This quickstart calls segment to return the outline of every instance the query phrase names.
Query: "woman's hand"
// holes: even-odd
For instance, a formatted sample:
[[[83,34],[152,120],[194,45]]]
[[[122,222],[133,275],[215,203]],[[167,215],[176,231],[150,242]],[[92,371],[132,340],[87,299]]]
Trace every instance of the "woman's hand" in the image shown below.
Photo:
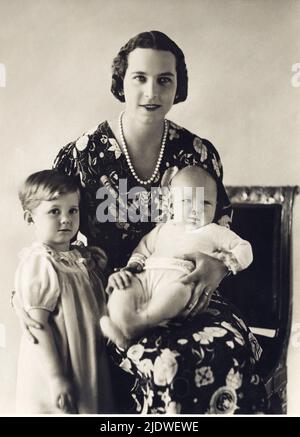
[[[132,278],[134,274],[130,271],[126,269],[123,269],[119,271],[114,273],[109,276],[108,283],[106,289],[106,291],[109,295],[113,290],[114,288],[123,289],[127,288],[131,283]]]
[[[208,307],[212,294],[218,287],[223,278],[227,275],[228,271],[225,265],[220,261],[208,255],[198,252],[183,255],[184,260],[192,261],[195,265],[195,269],[191,273],[186,275],[181,281],[184,284],[194,283],[195,287],[192,296],[188,305],[188,316],[192,317],[203,311]]]
[[[69,381],[64,376],[58,375],[59,376],[52,377],[50,383],[50,388],[53,404],[65,414],[74,414],[78,413],[76,406],[74,391],[73,387]]]
[[[43,329],[43,325],[32,318],[30,316],[25,310],[22,305],[21,301],[19,299],[17,294],[15,293],[12,298],[12,305],[15,310],[16,313],[20,323],[22,331],[25,333],[29,341],[36,344],[38,342],[37,338],[33,335],[30,329],[30,328]]]

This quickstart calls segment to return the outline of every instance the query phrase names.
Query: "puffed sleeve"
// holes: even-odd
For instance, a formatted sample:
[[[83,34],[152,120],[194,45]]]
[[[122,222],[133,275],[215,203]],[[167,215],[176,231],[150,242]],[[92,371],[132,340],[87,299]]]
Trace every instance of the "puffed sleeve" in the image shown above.
[[[17,270],[15,277],[15,289],[19,296],[25,310],[28,311],[33,308],[38,309],[42,309],[53,312],[56,307],[60,292],[57,274],[49,257],[45,254],[39,254],[33,253],[22,260]]]
[[[92,146],[94,147],[93,143],[94,139],[95,139],[93,135],[95,133],[96,127],[88,132],[83,134],[76,140],[69,143],[65,146],[61,148],[56,157],[54,161],[53,168],[57,169],[59,172],[76,177],[77,177],[82,187],[85,187],[85,182],[89,168],[92,163],[92,159],[89,152]]]

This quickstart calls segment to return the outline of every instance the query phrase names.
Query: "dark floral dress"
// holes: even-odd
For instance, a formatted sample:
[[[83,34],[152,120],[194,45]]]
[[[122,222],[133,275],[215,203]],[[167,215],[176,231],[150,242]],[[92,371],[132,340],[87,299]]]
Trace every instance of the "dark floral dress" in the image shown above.
[[[220,292],[216,290],[207,310],[190,321],[179,322],[175,320],[151,330],[129,347],[128,351],[121,351],[110,345],[110,352],[114,362],[132,378],[133,385],[131,392],[135,407],[131,412],[150,413],[205,413],[224,414],[231,413],[244,414],[264,412],[266,406],[264,386],[255,370],[261,351],[256,339],[250,331],[236,309],[222,298]],[[126,265],[131,253],[142,237],[152,229],[156,223],[165,219],[166,210],[161,198],[154,189],[166,185],[178,170],[188,165],[198,165],[209,171],[218,183],[218,204],[215,220],[222,224],[230,222],[231,206],[222,183],[223,172],[219,154],[210,142],[169,121],[166,147],[157,178],[150,187],[142,188],[133,194],[129,191],[138,184],[131,174],[126,160],[108,123],[103,121],[98,127],[61,149],[54,164],[58,170],[79,177],[82,188],[82,209],[80,230],[87,237],[89,245],[99,246],[106,251],[111,269]],[[130,212],[135,209],[135,220],[131,220]],[[124,406],[120,412],[129,412],[128,407]]]

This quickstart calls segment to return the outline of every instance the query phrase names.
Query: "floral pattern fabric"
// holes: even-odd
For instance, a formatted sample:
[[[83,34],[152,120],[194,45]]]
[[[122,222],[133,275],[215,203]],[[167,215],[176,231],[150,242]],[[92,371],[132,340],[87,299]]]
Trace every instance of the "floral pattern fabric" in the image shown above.
[[[131,393],[135,403],[134,413],[187,413],[245,414],[263,412],[266,406],[264,386],[255,369],[261,350],[256,340],[235,308],[215,292],[208,309],[191,321],[171,321],[150,331],[136,342],[126,351],[120,351],[110,344],[110,352],[116,364],[135,380]],[[106,251],[110,268],[124,266],[141,238],[157,224],[151,220],[151,206],[155,205],[157,212],[157,221],[164,220],[163,210],[160,200],[152,197],[150,187],[144,188],[130,199],[124,197],[136,184],[123,154],[108,123],[104,122],[93,130],[61,149],[55,161],[58,170],[79,177],[82,188],[81,232],[87,237],[89,245],[98,246]],[[198,165],[210,172],[218,183],[218,209],[216,219],[221,224],[226,225],[230,222],[231,206],[222,183],[223,171],[219,155],[212,144],[169,121],[167,141],[159,172],[151,187],[165,186],[178,170],[188,165]],[[97,219],[97,211],[101,202],[97,197],[98,189],[105,186],[117,203],[108,210],[113,220],[101,224]],[[141,219],[137,221],[126,220],[126,215],[131,208],[139,211]],[[119,179],[126,179],[127,185],[123,193],[119,192]]]
[[[218,184],[218,219],[229,217],[231,213],[231,206],[222,183],[223,171],[219,155],[213,145],[208,141],[197,136],[169,121],[169,126],[164,155],[160,166],[160,170],[151,186],[137,191],[132,199],[126,198],[131,188],[136,188],[137,183],[130,171],[125,157],[120,148],[108,123],[104,122],[93,130],[61,149],[55,161],[55,167],[65,173],[78,176],[83,190],[83,210],[81,226],[81,232],[87,237],[89,245],[100,246],[107,254],[111,267],[118,267],[126,265],[131,253],[143,236],[151,230],[157,222],[165,219],[161,199],[157,196],[151,195],[151,189],[166,185],[178,170],[189,165],[197,165],[202,167],[212,174]],[[101,205],[98,189],[104,187],[116,201],[116,206],[111,206],[108,211],[111,222],[100,223],[97,218]],[[139,211],[141,220],[135,221],[128,219],[131,211]],[[120,196],[119,189],[119,183],[121,179],[126,180],[126,186]],[[156,207],[157,212],[154,223],[152,214]]]
[[[181,323],[176,321],[172,321],[151,331],[129,347],[127,351],[122,351],[111,346],[113,358],[122,369],[135,376],[135,384],[132,394],[136,402],[137,411],[141,413],[162,414],[166,413],[199,414],[260,414],[265,412],[266,406],[264,385],[255,370],[256,364],[259,360],[262,351],[255,337],[247,327],[236,309],[222,299],[219,293],[215,292],[208,309],[192,321]]]

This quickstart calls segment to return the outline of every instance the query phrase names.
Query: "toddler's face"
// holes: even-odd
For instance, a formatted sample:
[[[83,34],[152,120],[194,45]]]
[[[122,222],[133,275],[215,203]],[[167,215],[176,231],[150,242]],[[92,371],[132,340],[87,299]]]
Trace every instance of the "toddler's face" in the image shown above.
[[[79,196],[77,192],[60,195],[57,199],[48,201],[44,200],[32,211],[32,220],[35,226],[35,229],[38,241],[45,243],[56,250],[63,251],[69,250],[70,241],[77,233],[79,226]]]
[[[179,176],[172,181],[171,189],[174,211],[174,221],[184,224],[189,229],[195,229],[206,225],[212,222],[214,218],[216,207],[216,186],[214,181],[209,176],[201,178],[195,171],[193,175],[187,173]]]

